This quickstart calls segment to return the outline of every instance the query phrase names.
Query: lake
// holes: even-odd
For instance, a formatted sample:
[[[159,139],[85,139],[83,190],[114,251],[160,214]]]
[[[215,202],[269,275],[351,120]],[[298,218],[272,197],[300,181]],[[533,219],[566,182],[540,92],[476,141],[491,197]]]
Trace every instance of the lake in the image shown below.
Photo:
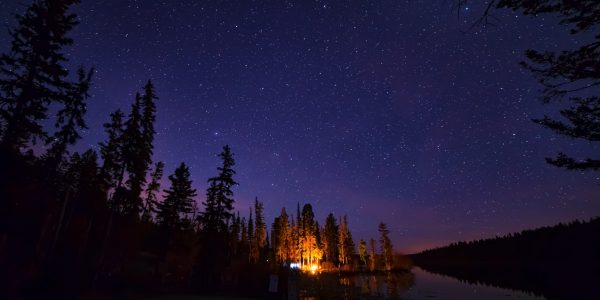
[[[484,285],[467,283],[451,277],[431,273],[414,266],[411,272],[383,274],[356,274],[339,276],[335,274],[323,274],[311,276],[301,276],[299,286],[299,293],[300,299],[413,299],[463,299],[467,300],[474,299],[487,299],[491,300],[504,299],[545,299],[545,298],[524,292]]]

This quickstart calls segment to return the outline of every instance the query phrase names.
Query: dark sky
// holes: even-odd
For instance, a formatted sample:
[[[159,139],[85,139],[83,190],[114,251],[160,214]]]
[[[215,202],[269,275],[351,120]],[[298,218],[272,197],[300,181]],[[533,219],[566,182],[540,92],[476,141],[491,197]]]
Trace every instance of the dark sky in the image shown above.
[[[75,8],[82,22],[71,35],[77,43],[67,50],[73,63],[96,67],[87,120],[90,128],[78,148],[94,147],[105,138],[101,125],[108,120],[108,114],[118,108],[128,110],[134,95],[148,78],[153,80],[159,94],[155,159],[164,161],[169,174],[181,160],[190,165],[194,183],[202,201],[207,178],[215,174],[221,147],[229,143],[236,155],[239,186],[235,189],[236,206],[245,216],[255,196],[265,203],[268,223],[284,206],[293,213],[297,203],[311,202],[320,221],[330,212],[338,215],[347,214],[355,239],[375,237],[379,220],[389,224],[395,248],[409,252],[458,240],[481,238],[539,226],[600,215],[600,173],[569,172],[546,165],[543,158],[562,151],[579,157],[599,152],[599,146],[557,136],[529,120],[556,112],[556,106],[545,106],[538,100],[539,84],[518,65],[526,48],[561,50],[583,43],[583,37],[572,36],[552,18],[530,18],[508,11],[495,11],[498,26],[478,27],[466,34],[462,33],[481,13],[483,6],[465,7],[458,18],[449,1],[169,1],[86,0]],[[4,24],[14,26],[13,13],[23,12],[28,0],[0,1],[0,16]],[[4,30],[0,36],[1,51],[8,49],[9,41]]]

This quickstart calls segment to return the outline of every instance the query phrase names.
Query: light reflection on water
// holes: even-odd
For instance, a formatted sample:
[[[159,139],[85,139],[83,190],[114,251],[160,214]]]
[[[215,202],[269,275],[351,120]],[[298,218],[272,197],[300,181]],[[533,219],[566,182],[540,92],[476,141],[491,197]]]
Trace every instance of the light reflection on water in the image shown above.
[[[309,278],[301,283],[300,299],[412,299],[416,300],[425,299],[463,299],[467,300],[482,299],[496,300],[501,299],[546,299],[522,292],[488,286],[466,283],[453,278],[430,273],[415,266],[410,273],[358,274],[338,276],[334,274],[323,274],[317,277]]]

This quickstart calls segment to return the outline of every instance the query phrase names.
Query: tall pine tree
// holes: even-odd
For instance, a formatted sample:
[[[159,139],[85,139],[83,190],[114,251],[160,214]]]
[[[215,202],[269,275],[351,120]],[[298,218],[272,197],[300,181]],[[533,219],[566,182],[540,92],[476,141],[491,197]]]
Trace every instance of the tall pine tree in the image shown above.
[[[142,219],[146,221],[151,221],[153,214],[157,212],[157,208],[158,202],[156,193],[160,190],[160,181],[163,175],[164,163],[159,161],[155,166],[154,170],[151,175],[151,179],[150,183],[146,186],[146,196],[143,214]]]
[[[183,162],[176,169],[174,173],[168,177],[171,182],[171,187],[163,192],[166,194],[163,202],[158,203],[158,208],[157,219],[160,225],[167,228],[178,229],[187,229],[182,226],[190,222],[183,222],[189,214],[193,213],[194,205],[194,198],[197,194],[195,189],[192,188],[192,182],[189,177],[190,177],[189,169]]]
[[[18,26],[8,32],[12,40],[9,53],[0,55],[0,151],[15,154],[28,145],[39,140],[45,141],[49,136],[40,122],[47,118],[49,105],[63,105],[65,109],[59,110],[59,121],[73,121],[71,124],[60,122],[58,138],[61,143],[68,143],[77,138],[70,129],[76,127],[83,127],[79,115],[84,113],[81,103],[86,98],[89,85],[89,72],[81,71],[79,83],[68,80],[69,70],[63,65],[68,61],[62,49],[72,44],[73,40],[66,35],[78,24],[76,15],[68,12],[71,6],[79,1],[63,1],[39,0],[32,3],[23,15],[17,15]]]
[[[233,169],[235,162],[233,155],[229,146],[225,145],[222,152],[219,155],[222,161],[222,166],[218,167],[219,174],[215,177],[208,179],[209,187],[206,194],[206,200],[203,204],[205,208],[204,212],[200,215],[199,220],[202,224],[204,230],[211,232],[226,233],[228,228],[228,222],[233,216],[233,207],[234,201],[232,188],[238,184],[233,177],[236,173]],[[249,222],[248,227],[251,227]]]

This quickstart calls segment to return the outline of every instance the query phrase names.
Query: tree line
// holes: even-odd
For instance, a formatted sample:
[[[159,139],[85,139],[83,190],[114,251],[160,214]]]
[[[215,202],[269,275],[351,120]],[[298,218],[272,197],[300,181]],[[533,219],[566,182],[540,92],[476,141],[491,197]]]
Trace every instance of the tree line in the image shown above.
[[[0,56],[0,263],[0,291],[8,299],[23,297],[49,297],[53,295],[79,295],[92,290],[119,291],[130,289],[197,290],[205,291],[231,289],[246,293],[261,294],[269,272],[296,262],[303,266],[319,265],[324,269],[353,268],[360,265],[372,270],[393,268],[393,250],[387,227],[383,223],[379,225],[381,254],[377,254],[375,239],[371,239],[368,253],[365,241],[360,240],[358,257],[346,215],[338,218],[329,213],[322,227],[316,220],[311,204],[297,205],[296,216],[288,215],[284,207],[268,232],[263,203],[256,199],[246,219],[234,211],[235,161],[231,148],[226,144],[219,155],[221,162],[213,177],[209,178],[201,209],[196,202],[199,193],[193,186],[189,167],[183,161],[168,177],[169,187],[161,187],[166,164],[153,161],[157,92],[150,80],[136,93],[128,110],[118,109],[110,114],[104,126],[106,139],[98,144],[98,151],[89,149],[80,153],[69,150],[81,137],[80,131],[87,128],[85,116],[94,69],[80,66],[73,75],[65,65],[67,59],[63,49],[74,42],[67,34],[78,24],[76,15],[70,12],[75,0],[56,1],[40,0],[32,3],[23,14],[17,16],[17,26],[9,31],[11,39],[11,51]],[[44,125],[45,120],[55,120],[54,132]]]
[[[596,217],[586,222],[577,220],[569,223],[519,232],[493,238],[453,243],[447,246],[426,250],[411,256],[415,264],[429,271],[448,275],[471,282],[488,284],[531,292],[544,296],[549,299],[584,299],[595,293],[595,284],[600,279],[597,271],[600,266],[600,234],[600,218]]]

